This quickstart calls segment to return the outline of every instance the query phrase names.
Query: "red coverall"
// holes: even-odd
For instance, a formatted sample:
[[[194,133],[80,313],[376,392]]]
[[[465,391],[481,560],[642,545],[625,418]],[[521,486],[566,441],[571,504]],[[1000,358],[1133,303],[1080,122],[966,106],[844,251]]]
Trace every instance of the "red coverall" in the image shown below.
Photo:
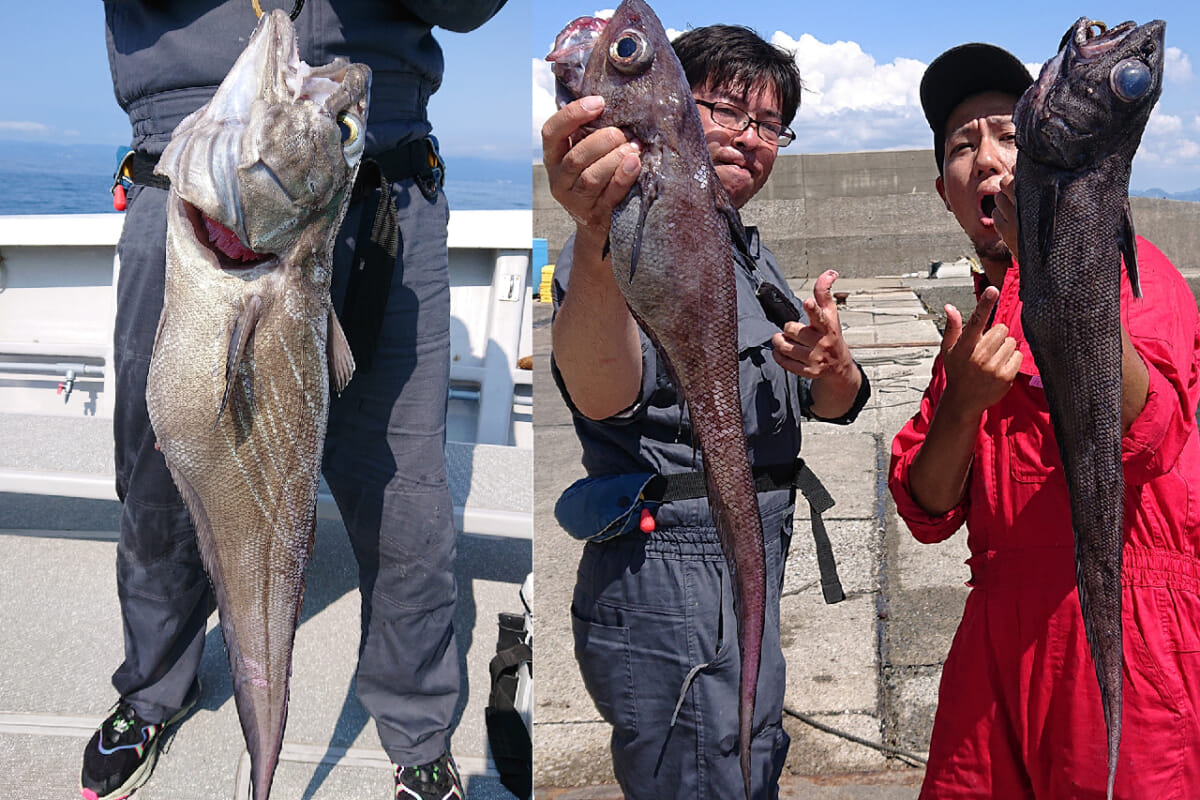
[[[947,383],[940,355],[918,411],[894,439],[888,484],[900,512],[917,540],[928,543],[944,540],[967,522],[972,588],[944,668],[921,798],[1027,798],[1073,800],[1104,797],[1107,777],[1106,735],[1096,675],[1084,631],[1076,588],[1068,493],[1043,389],[1020,322],[1019,275],[1015,262],[1005,277],[994,320],[1007,325],[1024,357],[1012,390],[983,414],[966,495],[955,509],[935,518],[916,505],[909,488],[909,470]],[[1125,545],[1123,575],[1125,681],[1122,737],[1115,795],[1132,800],[1200,799],[1200,451],[1195,417],[1200,389],[1200,327],[1195,300],[1179,273],[1156,247],[1139,237],[1137,250],[1142,299],[1135,299],[1123,270],[1121,319],[1149,372],[1149,399],[1123,441]]]

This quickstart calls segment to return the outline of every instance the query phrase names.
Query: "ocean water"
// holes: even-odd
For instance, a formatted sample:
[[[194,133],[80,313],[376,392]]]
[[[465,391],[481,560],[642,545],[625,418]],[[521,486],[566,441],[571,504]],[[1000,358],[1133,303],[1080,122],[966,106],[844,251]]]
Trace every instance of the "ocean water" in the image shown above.
[[[21,142],[0,142],[0,215],[27,214],[102,213],[114,211],[110,189],[116,165],[117,148],[95,145],[64,146]],[[498,210],[531,208],[531,165],[527,162],[512,162],[448,156],[445,191],[452,210]]]

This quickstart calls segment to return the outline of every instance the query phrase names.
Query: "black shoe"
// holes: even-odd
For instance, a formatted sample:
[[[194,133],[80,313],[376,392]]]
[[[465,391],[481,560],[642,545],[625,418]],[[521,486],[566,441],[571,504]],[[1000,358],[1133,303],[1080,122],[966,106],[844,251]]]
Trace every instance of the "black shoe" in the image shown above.
[[[85,749],[80,781],[80,791],[84,800],[123,800],[149,779],[157,759],[162,730],[183,718],[197,700],[198,690],[181,711],[165,723],[150,724],[138,716],[131,705],[121,700],[96,731]]]
[[[408,800],[413,797],[419,800],[449,800],[455,798],[462,800],[464,795],[458,771],[452,757],[447,752],[434,761],[417,767],[395,766],[395,800]]]

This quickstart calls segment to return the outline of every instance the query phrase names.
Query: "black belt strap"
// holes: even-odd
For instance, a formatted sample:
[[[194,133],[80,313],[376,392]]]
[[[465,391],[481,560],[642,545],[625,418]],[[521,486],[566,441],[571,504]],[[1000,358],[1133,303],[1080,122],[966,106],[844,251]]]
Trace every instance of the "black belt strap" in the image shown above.
[[[122,168],[128,167],[127,177],[134,183],[166,190],[170,189],[170,181],[166,176],[155,174],[154,169],[160,157],[156,155],[150,155],[140,151],[131,151],[125,155],[121,166],[118,170],[118,175],[122,174]]]
[[[759,493],[787,489],[798,489],[808,503],[823,596],[827,605],[839,602],[846,597],[837,572],[836,561],[822,515],[836,503],[826,488],[802,459],[797,459],[795,464],[754,468],[755,490]],[[708,494],[703,471],[656,476],[647,486],[643,495],[648,499],[664,502],[704,497]]]

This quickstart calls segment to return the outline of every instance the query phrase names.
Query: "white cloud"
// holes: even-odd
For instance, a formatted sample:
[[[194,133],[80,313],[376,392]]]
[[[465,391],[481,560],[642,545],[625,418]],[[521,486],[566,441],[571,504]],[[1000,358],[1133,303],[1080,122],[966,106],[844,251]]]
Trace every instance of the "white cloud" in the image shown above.
[[[1193,76],[1192,68],[1189,57],[1178,48],[1174,47],[1167,47],[1165,52],[1164,67],[1164,78],[1174,81],[1185,82],[1190,80]]]
[[[1179,134],[1183,128],[1183,123],[1180,117],[1160,112],[1156,108],[1151,114],[1146,127],[1146,135],[1152,135],[1158,137],[1166,137]]]
[[[545,121],[555,112],[556,107],[553,72],[549,63],[541,59],[533,58],[532,63],[532,148],[535,161],[540,161],[541,155],[541,141],[540,130]]]
[[[8,121],[0,120],[0,134],[6,133],[23,134],[47,134],[51,131],[50,127],[41,123],[30,121]]]
[[[795,59],[807,89],[801,106],[822,116],[848,110],[911,108],[919,109],[918,86],[926,65],[913,59],[899,58],[881,66],[854,41],[838,41],[831,44],[824,43],[807,33],[796,39],[778,30],[770,39],[773,43],[795,53]]]
[[[1190,170],[1195,172],[1198,164],[1197,159],[1200,154],[1200,142],[1186,133],[1183,118],[1160,112],[1156,109],[1151,115],[1135,159],[1135,163],[1157,168],[1170,167],[1177,170]]]

